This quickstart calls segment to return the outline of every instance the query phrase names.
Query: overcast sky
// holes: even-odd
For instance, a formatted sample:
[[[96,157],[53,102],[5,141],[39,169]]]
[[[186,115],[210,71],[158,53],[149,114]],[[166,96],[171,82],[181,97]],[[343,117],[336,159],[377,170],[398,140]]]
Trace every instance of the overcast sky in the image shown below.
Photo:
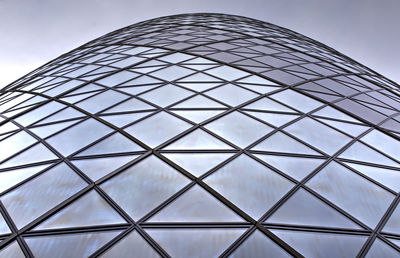
[[[32,70],[62,54],[110,31],[141,21],[161,16],[192,12],[216,12],[241,15],[273,23],[296,31],[328,45],[395,81],[400,83],[400,14],[400,0],[64,0],[0,0],[0,87],[4,86]]]

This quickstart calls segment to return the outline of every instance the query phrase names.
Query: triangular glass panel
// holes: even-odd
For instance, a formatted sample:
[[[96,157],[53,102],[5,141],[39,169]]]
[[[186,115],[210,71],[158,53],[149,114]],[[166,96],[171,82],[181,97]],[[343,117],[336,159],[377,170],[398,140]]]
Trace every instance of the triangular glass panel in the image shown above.
[[[13,243],[0,250],[0,258],[11,258],[9,257],[16,258],[25,258],[25,256],[20,247],[17,241],[14,241]]]
[[[400,232],[400,206],[398,203],[397,206],[386,223],[382,231],[394,234],[399,234]]]
[[[307,96],[290,89],[273,94],[271,97],[294,108],[303,112],[306,113],[311,111],[324,104]]]
[[[173,108],[211,108],[209,109],[216,108],[225,108],[227,107],[214,101],[208,98],[201,95],[197,95],[193,97],[178,104],[173,106]]]
[[[369,166],[345,162],[345,164],[355,169],[361,173],[377,181],[390,188],[396,192],[400,192],[400,184],[397,182],[400,182],[400,171]]]
[[[304,158],[300,157],[280,156],[273,155],[253,154],[260,159],[284,173],[294,178],[300,182],[305,176],[309,174],[326,160],[322,159]]]
[[[140,155],[131,155],[129,156],[111,157],[101,158],[89,159],[75,160],[71,162],[94,181],[95,181],[115,170],[138,157]]]
[[[195,185],[161,210],[149,219],[148,222],[172,222],[176,223],[183,222],[213,222],[211,223],[220,222],[243,222],[243,219],[226,206],[213,196],[197,185]]]
[[[65,163],[61,163],[20,186],[5,194],[0,199],[4,205],[17,227],[19,229],[26,225],[52,208],[73,195],[88,185],[69,167]],[[35,205],[26,205],[29,203]]]
[[[193,73],[194,73],[194,71],[190,69],[184,68],[179,66],[173,65],[162,69],[152,73],[151,75],[166,81],[170,81],[169,82],[177,80],[181,78],[189,75]]]
[[[124,83],[118,86],[122,86],[139,85],[144,85],[151,84],[162,83],[162,81],[156,78],[145,75],[143,75],[134,79]]]
[[[41,143],[39,143],[29,148],[23,152],[12,158],[8,160],[0,165],[0,169],[3,168],[16,166],[21,165],[25,165],[29,164],[34,163],[51,160],[58,159],[58,157],[46,147]]]
[[[189,120],[198,124],[225,111],[226,110],[172,110],[170,111]]]
[[[317,111],[318,112],[313,113],[313,115],[319,116],[336,119],[352,122],[360,123],[361,122],[340,111],[330,106],[327,106],[322,109]]]
[[[190,96],[194,94],[194,93],[185,89],[170,84],[163,86],[147,92],[139,96],[142,98],[150,102],[162,107],[168,106],[172,104]]]
[[[272,223],[309,226],[342,228],[361,229],[358,225],[349,219],[308,192],[303,189],[300,189],[292,196],[269,217],[265,222]]]
[[[319,149],[323,151],[328,154],[332,155],[343,147],[352,140],[351,138],[346,135],[323,124],[315,120],[308,117],[305,117],[293,123],[284,129],[286,131],[314,147]]]
[[[46,138],[46,137],[55,133],[77,122],[81,120],[75,120],[73,121],[63,122],[59,123],[42,126],[38,127],[28,129],[37,135],[42,138]]]
[[[219,67],[218,67],[207,71],[207,73],[222,79],[224,80],[231,81],[238,79],[247,75],[249,75],[249,73],[243,71],[229,66],[224,65]]]
[[[378,258],[382,257],[389,258],[396,258],[400,257],[400,253],[378,238],[376,238],[370,249],[365,257],[370,258]]]
[[[122,224],[127,222],[94,190],[91,191],[76,200],[35,227],[34,230],[41,230],[66,228],[75,227],[84,227],[102,225]]]
[[[394,199],[395,195],[368,180],[336,162],[332,161],[308,181],[306,185],[319,194],[334,204],[339,207],[370,227],[374,228],[381,219]]]
[[[272,85],[277,86],[279,85],[275,83],[266,79],[255,75],[251,75],[251,76],[245,78],[238,81],[239,82],[253,84],[257,84]]]
[[[201,83],[198,82],[194,83],[177,83],[177,85],[193,90],[199,92],[204,91],[206,90],[217,86],[221,84],[219,83],[212,83],[206,82],[208,83]]]
[[[59,98],[64,101],[72,104],[82,100],[90,97],[96,94],[98,92],[93,92],[89,93],[85,93],[77,95],[65,97]]]
[[[306,232],[299,231],[279,230],[270,229],[272,232],[284,241],[290,246],[300,252],[303,256],[313,258],[322,257],[326,258],[349,257],[356,257],[362,246],[369,236],[328,233]]]
[[[205,126],[206,128],[242,148],[244,148],[258,139],[272,131],[271,127],[252,118],[239,112],[232,112],[218,119],[213,121]]]
[[[198,177],[213,168],[227,159],[233,155],[233,153],[164,153],[163,155],[184,169],[197,177]]]
[[[106,232],[85,233],[73,234],[51,235],[42,236],[34,237],[25,237],[24,239],[28,245],[32,252],[35,257],[59,257],[61,253],[63,255],[67,254],[71,257],[88,257],[97,250],[118,235],[121,231],[104,231]]]
[[[182,137],[164,148],[166,150],[184,150],[188,149],[193,150],[201,150],[222,149],[226,150],[229,149],[233,149],[233,148],[220,140],[200,129],[197,129]]]
[[[379,164],[397,167],[399,166],[399,164],[365,145],[357,141],[357,142],[354,143],[347,149],[341,154],[340,153],[339,158],[341,158],[353,160]]]
[[[279,127],[299,117],[299,115],[284,114],[274,113],[259,112],[245,111],[245,113],[247,113],[268,123],[273,125],[277,127]]]
[[[218,82],[221,80],[214,77],[213,77],[201,72],[199,72],[195,74],[187,77],[180,80],[178,81],[182,83],[185,82]]]
[[[270,152],[274,152],[289,153],[300,154],[319,155],[319,153],[313,150],[305,145],[286,135],[280,132],[276,132],[271,136],[266,139],[251,149],[254,150],[265,151]]]
[[[48,143],[58,150],[62,155],[67,156],[82,148],[98,139],[112,131],[111,128],[98,121],[93,118],[89,118],[91,119],[86,120],[55,135],[46,140]],[[68,142],[68,144],[64,143]]]
[[[263,257],[286,258],[293,257],[290,255],[265,235],[258,230],[257,230],[249,236],[229,257],[236,258],[259,257]]]
[[[139,151],[145,150],[137,144],[126,137],[119,133],[115,133],[92,146],[75,156],[82,156],[99,155],[106,154],[119,153]]]
[[[136,95],[148,90],[152,89],[161,85],[158,84],[157,85],[143,86],[135,86],[131,87],[117,88],[119,90],[127,93],[132,95]]]
[[[108,90],[104,92],[103,92],[83,101],[76,104],[76,105],[84,110],[93,114],[105,109],[118,103],[129,98],[128,95],[112,90]]]
[[[192,125],[168,113],[163,111],[158,113],[135,124],[125,128],[125,131],[149,146],[153,148],[161,144],[180,133],[192,127]]]
[[[160,244],[162,248],[166,250],[171,257],[193,257],[193,254],[199,258],[217,257],[222,254],[224,250],[228,248],[245,230],[241,228],[221,228],[215,229],[211,228],[183,228],[181,229],[178,228],[174,229],[147,229],[146,231],[156,242]],[[184,244],[178,244],[176,243],[186,243]]]
[[[119,241],[103,254],[100,256],[105,258],[126,257],[130,257],[135,256],[133,257],[148,258],[154,258],[161,257],[142,237],[139,233],[135,230]]]
[[[139,74],[124,70],[121,71],[116,73],[115,73],[104,78],[100,80],[99,80],[95,82],[109,87],[111,87],[120,84],[134,78],[138,77]]]
[[[135,98],[132,98],[122,103],[103,112],[104,113],[124,112],[138,111],[143,110],[147,110],[154,109],[156,108],[142,101]]]
[[[200,64],[196,64],[192,65],[183,65],[183,67],[190,68],[194,70],[201,71],[214,67],[216,67],[216,65]]]
[[[0,212],[0,235],[11,233],[11,232],[4,218]],[[0,253],[0,258],[1,256],[1,251]],[[1,239],[0,241],[1,243]]]
[[[189,181],[187,178],[171,167],[159,159],[154,156],[150,156],[115,176],[110,179],[101,185],[102,189],[123,209],[135,220],[137,220],[141,218],[164,201],[184,187]]]
[[[24,131],[20,131],[5,139],[0,142],[0,161],[2,161],[30,146],[34,144],[37,140],[31,136],[31,135]]]
[[[269,111],[288,112],[295,112],[294,110],[287,107],[277,102],[267,98],[262,98],[242,108],[247,109],[252,109],[264,111]]]
[[[292,188],[294,184],[287,179],[259,163],[259,162],[243,154],[225,165],[209,176],[205,178],[204,182],[214,189],[234,204],[252,217],[257,220]]]
[[[280,88],[272,86],[256,85],[251,85],[238,83],[236,83],[242,87],[247,88],[247,89],[255,91],[261,94],[265,94],[276,90]]]
[[[116,126],[121,128],[128,124],[132,123],[152,113],[152,112],[136,112],[134,113],[125,114],[115,115],[106,115],[100,116],[101,118],[110,123]]]
[[[46,164],[48,165],[44,165],[31,167],[0,172],[0,193],[19,183],[24,180],[41,171],[50,165],[51,164]]]
[[[259,95],[253,92],[239,87],[231,84],[229,84],[211,90],[204,93],[207,95],[214,98],[219,100],[232,106],[236,106],[259,96]]]
[[[352,124],[344,122],[335,121],[326,119],[317,119],[341,131],[351,135],[355,137],[359,136],[359,135],[369,129],[370,129],[370,127],[356,124]]]
[[[11,122],[7,122],[7,123],[0,126],[0,134],[1,134],[13,131],[19,129],[19,127],[15,125],[15,124]],[[1,120],[0,122],[2,122]]]
[[[40,122],[40,124],[55,122],[61,121],[69,119],[72,119],[85,116],[86,115],[82,113],[71,107],[69,107],[47,118]]]

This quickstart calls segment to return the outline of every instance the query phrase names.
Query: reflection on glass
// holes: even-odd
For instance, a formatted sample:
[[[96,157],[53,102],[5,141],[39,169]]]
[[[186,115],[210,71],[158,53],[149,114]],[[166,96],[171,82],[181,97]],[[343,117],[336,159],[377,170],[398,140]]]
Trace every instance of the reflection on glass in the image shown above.
[[[35,178],[2,196],[0,199],[3,203],[18,228],[21,228],[36,218],[85,187],[87,184],[70,168],[64,163],[62,163],[52,168],[48,171]]]
[[[111,198],[135,220],[137,220],[143,216],[185,186],[189,181],[185,177],[162,161],[154,156],[151,156],[126,170],[102,184],[101,187]]]
[[[65,257],[66,254],[71,257],[87,257],[118,235],[121,232],[117,231],[108,231],[104,232],[75,234],[51,235],[35,237],[28,237],[24,238],[32,252],[35,257]]]
[[[296,250],[306,257],[316,258],[323,257],[329,258],[346,257],[355,257],[368,237],[366,236],[354,235],[325,233],[307,232],[283,230],[275,230],[271,229],[272,232]]]
[[[394,198],[394,195],[376,185],[335,162],[332,162],[323,169],[309,181],[306,185],[361,221],[369,226],[369,227],[374,228],[388,208]]]
[[[218,192],[256,220],[258,219],[287,192],[293,187],[293,183],[252,159],[245,155],[241,155],[229,163],[206,178],[204,181]]]
[[[217,257],[245,231],[245,229],[205,229],[146,229],[146,232],[166,250],[171,257],[181,257],[183,258],[195,256],[201,258]],[[178,243],[185,243],[183,244],[176,244]]]

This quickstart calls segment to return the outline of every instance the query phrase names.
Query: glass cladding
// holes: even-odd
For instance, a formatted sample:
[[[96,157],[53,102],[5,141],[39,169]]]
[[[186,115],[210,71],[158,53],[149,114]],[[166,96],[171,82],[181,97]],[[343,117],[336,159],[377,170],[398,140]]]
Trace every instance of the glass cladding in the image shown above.
[[[331,257],[399,257],[400,248],[400,90],[399,85],[328,47],[292,31],[267,23],[244,17],[203,13],[161,17],[129,26],[94,40],[48,63],[0,90],[0,257]]]

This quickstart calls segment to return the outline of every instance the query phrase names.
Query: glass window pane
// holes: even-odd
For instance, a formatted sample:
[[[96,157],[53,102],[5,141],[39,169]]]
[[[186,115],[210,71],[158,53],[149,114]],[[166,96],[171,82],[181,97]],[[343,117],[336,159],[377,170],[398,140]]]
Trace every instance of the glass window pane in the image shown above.
[[[97,121],[91,118],[80,123],[56,135],[49,138],[47,142],[60,152],[62,155],[67,156],[87,145],[108,133],[112,132],[112,129]]]
[[[252,109],[265,111],[269,111],[288,112],[295,112],[294,110],[287,107],[279,103],[268,98],[262,98],[242,108],[248,109]]]
[[[239,237],[243,233],[245,229],[147,229],[146,231],[153,239],[159,243],[164,250],[166,250],[171,257],[193,257],[193,254],[199,258],[217,257]],[[176,243],[186,243],[179,245]]]
[[[87,257],[118,235],[121,231],[107,231],[105,232],[75,234],[51,235],[46,236],[32,237],[26,237],[24,238],[32,252],[35,257],[58,257],[62,256],[66,254],[71,257]]]
[[[232,84],[228,84],[206,92],[205,94],[216,99],[225,103],[231,106],[236,106],[259,96],[258,94],[252,92],[233,85]]]
[[[188,111],[184,110],[175,110],[177,111],[172,111],[172,112],[189,120],[190,120],[195,123],[200,123],[225,111],[226,110],[192,110]]]
[[[391,216],[384,227],[382,231],[385,232],[387,232],[395,234],[400,234],[400,207],[398,204],[396,208],[393,212]]]
[[[241,155],[229,163],[206,178],[204,181],[206,183],[245,212],[257,220],[282,197],[286,193],[295,185],[290,181],[245,155]]]
[[[213,222],[244,222],[243,219],[214,197],[199,186],[195,185],[172,202],[148,220],[150,222]]]
[[[23,152],[12,158],[1,164],[0,167],[1,168],[11,167],[21,165],[25,165],[29,164],[34,163],[51,160],[58,159],[58,157],[46,147],[41,143],[39,143],[29,148]]]
[[[251,149],[254,150],[264,151],[271,152],[276,152],[289,153],[302,154],[319,155],[319,153],[313,150],[305,145],[286,135],[280,132],[276,132],[271,136],[266,139]]]
[[[187,178],[171,167],[154,156],[151,156],[115,176],[101,185],[101,188],[135,220],[138,220],[149,212],[154,208],[185,186],[189,181]]]
[[[248,73],[238,69],[232,68],[234,67],[226,66],[225,65],[207,71],[207,73],[215,76],[220,78],[224,80],[230,81],[235,80],[242,77],[250,75]]]
[[[88,112],[92,113],[96,113],[123,100],[128,98],[128,96],[124,94],[122,94],[112,90],[108,90],[83,101],[76,104],[76,106],[77,106]]]
[[[26,126],[43,118],[59,110],[64,107],[66,107],[64,105],[54,101],[51,101],[51,102],[33,110],[21,116],[14,120],[24,126]]]
[[[227,159],[233,155],[232,153],[217,153],[213,154],[205,153],[164,153],[163,155],[169,159],[192,174],[198,177],[213,168]]]
[[[351,171],[335,162],[332,162],[311,179],[306,185],[361,221],[369,226],[369,227],[374,228],[384,214],[394,198],[394,195]]]
[[[70,168],[64,163],[62,163],[52,168],[46,172],[6,194],[0,198],[18,228],[21,228],[36,218],[85,187],[87,184]]]
[[[165,112],[160,112],[150,117],[131,126],[126,128],[125,131],[149,146],[153,148],[191,127],[189,123],[183,121]]]
[[[187,90],[185,90],[179,87],[168,84],[169,85],[162,86],[158,88],[143,94],[140,97],[150,102],[162,107],[168,106],[191,95],[195,94],[194,93]]]
[[[265,221],[271,223],[312,226],[346,228],[361,229],[359,226],[334,209],[323,202],[308,192],[302,189],[300,189],[292,196],[270,217]]]
[[[270,96],[273,98],[292,107],[305,113],[307,113],[313,110],[322,105],[322,103],[311,98],[307,96],[294,91],[289,89],[290,90],[285,90],[272,95]]]
[[[163,69],[157,71],[152,73],[151,75],[161,79],[165,81],[170,81],[168,82],[174,81],[181,78],[193,73],[194,73],[194,71],[183,67],[173,65]]]
[[[134,156],[111,157],[99,158],[93,159],[89,159],[75,160],[71,162],[94,181],[99,179],[111,172],[119,168],[138,157],[140,155],[132,155]]]
[[[351,138],[322,124],[310,118],[306,117],[287,127],[284,130],[288,132],[315,147],[327,153],[332,155],[351,140]]]
[[[25,168],[12,170],[0,172],[0,193],[15,185],[24,180],[48,167],[50,165],[43,165],[39,166]]]
[[[40,224],[34,228],[34,230],[53,229],[61,228],[78,227],[93,226],[102,225],[121,224],[126,222],[96,191],[92,190],[67,206]]]
[[[370,258],[378,258],[382,257],[389,258],[396,258],[400,256],[400,253],[396,250],[391,247],[378,238],[376,238],[376,239],[365,257]]]
[[[0,258],[11,258],[9,257],[16,258],[25,258],[25,256],[22,251],[17,241],[15,241],[11,244],[10,244],[0,251]]]
[[[227,107],[217,102],[210,99],[201,95],[197,95],[193,97],[178,104],[172,107],[177,108],[221,108],[225,108]]]
[[[196,130],[186,135],[172,143],[164,148],[166,150],[188,150],[186,149],[195,150],[200,150],[223,149],[234,149],[228,145],[220,140],[200,129],[196,129]]]
[[[361,138],[361,140],[373,146],[379,150],[398,160],[400,160],[400,142],[397,140],[377,130],[373,130],[365,136]]]
[[[151,258],[162,257],[136,232],[138,231],[133,231],[127,236],[118,242],[110,249],[100,256],[101,257],[115,258],[116,257],[130,257],[134,254],[135,257],[146,258]]]
[[[0,161],[1,161],[11,156],[25,148],[36,142],[34,138],[24,131],[21,131],[1,141],[0,142]]]
[[[258,230],[257,230],[249,236],[233,253],[230,257],[235,258],[259,257],[272,257],[276,258],[285,257],[293,257],[271,240],[265,235]]]
[[[354,235],[325,233],[307,232],[283,230],[272,230],[271,231],[288,244],[306,257],[315,258],[323,257],[327,258],[348,257],[355,257],[367,239],[367,236]]]
[[[110,136],[95,144],[82,152],[81,152],[76,156],[97,155],[117,153],[141,151],[145,150],[137,144],[126,137],[119,133],[115,133]]]
[[[244,148],[258,139],[272,131],[272,128],[260,122],[238,112],[233,112],[206,125],[205,127],[213,132],[239,146],[239,147]]]

